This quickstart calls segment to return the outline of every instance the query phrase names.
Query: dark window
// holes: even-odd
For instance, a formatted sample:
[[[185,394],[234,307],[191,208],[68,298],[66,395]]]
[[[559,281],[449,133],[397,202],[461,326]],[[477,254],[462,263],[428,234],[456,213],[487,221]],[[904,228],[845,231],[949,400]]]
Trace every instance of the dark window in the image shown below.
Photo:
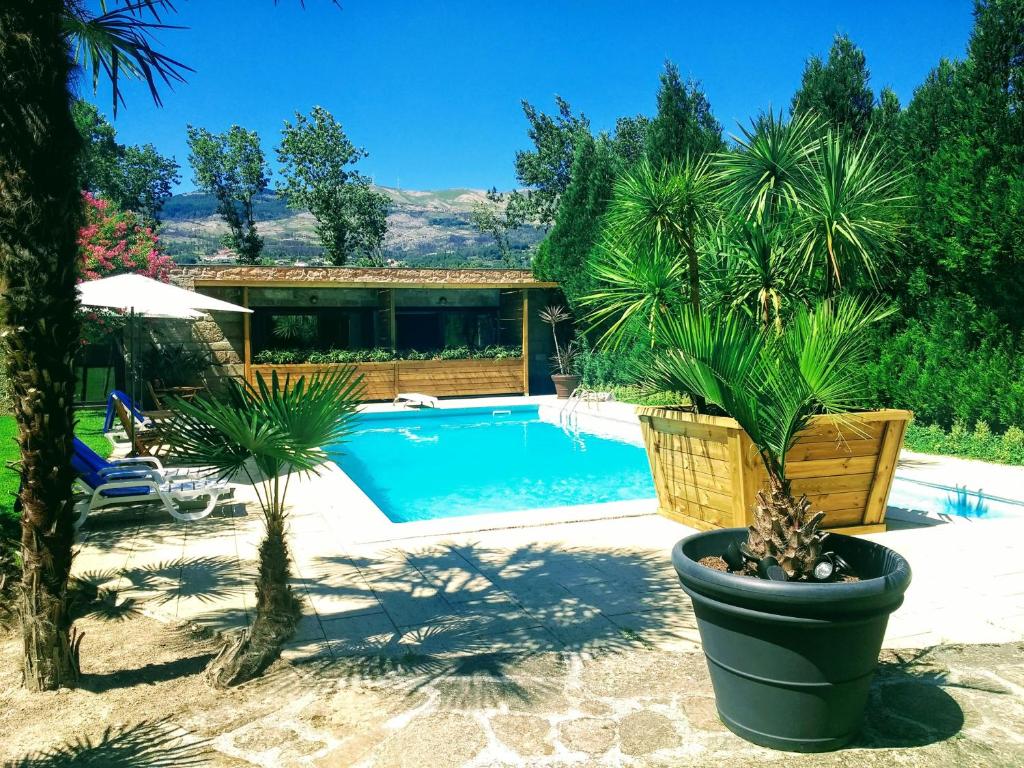
[[[372,348],[374,344],[374,332],[375,312],[371,309],[287,307],[264,308],[256,307],[251,320],[253,353],[268,349],[349,349]]]
[[[481,348],[497,343],[498,308],[396,308],[396,342],[399,349],[427,351],[451,347]]]

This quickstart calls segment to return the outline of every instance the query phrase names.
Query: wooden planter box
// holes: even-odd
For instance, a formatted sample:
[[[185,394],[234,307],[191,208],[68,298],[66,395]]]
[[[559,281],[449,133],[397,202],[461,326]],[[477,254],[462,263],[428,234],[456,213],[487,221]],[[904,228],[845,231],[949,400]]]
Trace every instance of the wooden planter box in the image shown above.
[[[527,390],[523,358],[511,358],[502,360],[484,359],[431,360],[420,361],[402,360],[378,363],[358,363],[352,364],[363,378],[365,388],[364,401],[391,400],[400,392],[419,392],[437,397],[506,394],[525,394]],[[329,373],[343,366],[342,364],[296,364],[292,365],[250,365],[249,380],[254,383],[257,372],[267,379],[275,369],[280,376],[290,375],[293,380],[301,376],[310,376]]]
[[[767,473],[747,433],[732,418],[701,415],[679,410],[650,407],[637,408],[659,501],[659,511],[665,516],[699,529],[746,526],[751,524],[756,492],[767,483]],[[886,504],[910,412],[898,410],[881,410],[846,415],[847,423],[840,428],[828,417],[816,416],[796,440],[787,457],[787,471],[795,495],[807,494],[813,511],[825,510],[824,527],[850,533],[864,533],[884,530]]]

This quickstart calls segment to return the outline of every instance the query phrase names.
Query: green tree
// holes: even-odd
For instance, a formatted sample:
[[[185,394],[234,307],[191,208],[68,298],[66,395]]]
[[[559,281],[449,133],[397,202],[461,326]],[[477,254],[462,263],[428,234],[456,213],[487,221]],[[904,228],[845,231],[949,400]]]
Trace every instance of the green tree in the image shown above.
[[[529,124],[528,135],[535,149],[518,151],[514,160],[517,179],[528,190],[524,193],[512,192],[515,207],[525,209],[530,218],[535,218],[541,225],[548,226],[554,222],[560,199],[570,183],[572,165],[579,142],[590,135],[590,122],[584,115],[575,116],[568,102],[556,95],[557,115],[551,116],[539,111],[527,101],[523,100],[523,110]]]
[[[558,209],[553,228],[534,258],[533,269],[537,279],[558,282],[573,312],[579,312],[579,301],[594,288],[593,280],[587,268],[589,256],[600,235],[603,217],[611,199],[617,162],[615,144],[603,136],[594,139],[588,136],[580,142],[571,170],[571,180]]]
[[[373,190],[369,179],[353,167],[369,154],[351,142],[336,119],[324,108],[316,106],[308,117],[296,112],[295,123],[285,122],[280,146],[277,151],[283,182],[278,185],[278,192],[293,209],[308,209],[317,221],[316,231],[329,262],[340,266],[357,256],[367,256],[379,250],[386,234],[389,199],[382,193]]]
[[[71,455],[73,434],[74,356],[79,340],[78,303],[75,288],[78,271],[76,236],[82,215],[81,191],[76,181],[80,139],[69,109],[68,81],[73,67],[65,30],[67,6],[57,0],[0,3],[0,70],[5,84],[0,89],[0,122],[3,126],[0,155],[0,307],[21,457],[20,486],[14,509],[20,514],[22,579],[19,601],[23,646],[23,682],[30,690],[52,690],[76,682],[78,670],[77,636],[73,635],[66,594],[74,540]]]
[[[503,265],[510,267],[524,267],[522,258],[516,255],[511,238],[513,233],[524,225],[528,214],[522,197],[498,193],[496,187],[486,192],[486,198],[474,205],[470,215],[471,224],[480,232],[493,238]]]
[[[682,163],[687,157],[698,158],[704,155],[721,151],[725,148],[722,136],[722,128],[711,112],[711,106],[699,83],[693,80],[682,82],[677,66],[670,61],[666,61],[657,98],[657,114],[647,127],[647,156],[655,168],[665,165]]]
[[[649,118],[643,115],[638,115],[634,117],[617,117],[615,129],[611,143],[612,150],[621,162],[622,168],[626,170],[633,168],[646,156],[647,140],[650,123]]]
[[[872,119],[874,99],[869,83],[870,75],[863,52],[847,35],[836,34],[826,62],[816,55],[809,58],[806,62],[800,87],[792,98],[791,109],[794,114],[801,112],[813,112],[823,118],[827,124],[838,130],[848,131],[855,137],[862,137],[868,132]]]
[[[255,198],[268,187],[267,168],[257,132],[235,125],[221,135],[189,125],[187,129],[190,152],[189,160],[194,170],[194,180],[199,189],[216,197],[218,213],[227,225],[229,231],[223,243],[237,254],[238,262],[242,264],[258,264],[264,241],[258,234],[254,213]]]
[[[99,195],[123,209],[134,211],[150,222],[158,222],[161,209],[172,193],[172,186],[180,181],[178,164],[174,159],[161,155],[152,144],[137,146],[125,146],[117,143],[115,130],[93,104],[77,98],[72,106],[72,114],[83,143],[79,160],[81,188]]]

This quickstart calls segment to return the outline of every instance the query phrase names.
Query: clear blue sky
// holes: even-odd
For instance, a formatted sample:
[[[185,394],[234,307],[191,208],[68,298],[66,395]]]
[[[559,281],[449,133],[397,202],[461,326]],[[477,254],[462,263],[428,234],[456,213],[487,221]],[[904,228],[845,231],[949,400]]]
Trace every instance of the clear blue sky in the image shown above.
[[[164,93],[164,107],[156,108],[141,85],[126,85],[127,105],[114,121],[121,143],[151,143],[183,165],[181,190],[193,189],[185,139],[186,123],[221,131],[234,123],[259,131],[270,161],[283,119],[318,104],[333,112],[353,141],[371,153],[360,167],[379,184],[420,189],[455,187],[514,187],[513,153],[529,143],[519,101],[525,98],[549,112],[556,92],[590,117],[596,131],[613,127],[616,116],[654,112],[658,77],[666,57],[675,61],[684,75],[700,79],[727,134],[761,108],[788,106],[809,54],[826,54],[835,32],[848,33],[866,52],[874,89],[892,86],[904,104],[940,57],[963,57],[972,22],[972,3],[967,0],[927,0],[824,2],[645,2],[601,0],[427,0],[343,0],[340,11],[326,0],[282,0],[276,5],[270,0],[176,0],[179,12],[167,20],[190,28],[159,33],[163,50],[195,68],[186,83]],[[110,117],[110,92],[102,87],[96,96],[84,80],[80,89]]]

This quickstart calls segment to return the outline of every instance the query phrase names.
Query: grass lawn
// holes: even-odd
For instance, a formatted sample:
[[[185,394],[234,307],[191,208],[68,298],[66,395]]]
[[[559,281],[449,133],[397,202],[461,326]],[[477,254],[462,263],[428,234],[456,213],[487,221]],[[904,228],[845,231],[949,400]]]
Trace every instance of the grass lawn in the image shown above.
[[[0,517],[10,517],[13,512],[13,500],[18,488],[18,473],[8,465],[21,459],[16,440],[16,423],[13,415],[1,415],[0,420]],[[78,437],[104,457],[109,456],[112,446],[102,432],[104,413],[98,410],[79,411],[76,432]]]

